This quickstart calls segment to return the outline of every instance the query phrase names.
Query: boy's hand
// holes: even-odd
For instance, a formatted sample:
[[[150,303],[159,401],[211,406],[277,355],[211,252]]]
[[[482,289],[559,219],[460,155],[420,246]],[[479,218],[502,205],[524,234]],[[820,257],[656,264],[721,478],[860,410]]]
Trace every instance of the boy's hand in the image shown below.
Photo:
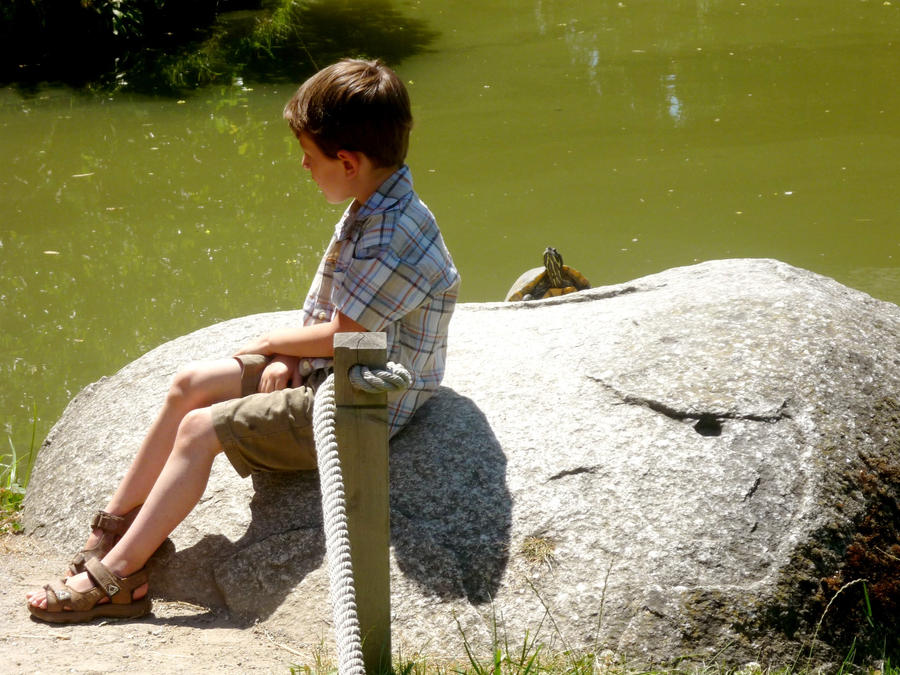
[[[299,386],[299,383],[292,382],[297,371],[297,364],[299,360],[297,357],[278,355],[265,367],[261,376],[258,388],[259,393],[268,393],[283,389],[289,386]]]

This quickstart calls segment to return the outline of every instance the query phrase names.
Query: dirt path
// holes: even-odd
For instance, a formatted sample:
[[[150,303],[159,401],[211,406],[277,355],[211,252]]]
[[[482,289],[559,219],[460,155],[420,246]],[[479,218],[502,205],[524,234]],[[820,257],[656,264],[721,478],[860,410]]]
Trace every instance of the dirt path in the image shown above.
[[[46,549],[41,542],[22,536],[2,535],[0,541],[0,673],[155,673],[288,673],[292,664],[313,664],[315,652],[307,649],[305,656],[291,651],[304,649],[302,645],[288,645],[289,638],[272,634],[260,627],[237,628],[225,612],[215,612],[199,606],[176,602],[154,601],[152,614],[137,620],[103,622],[98,620],[85,625],[51,625],[32,620],[25,605],[25,594],[29,589],[41,587],[64,569],[67,556]]]

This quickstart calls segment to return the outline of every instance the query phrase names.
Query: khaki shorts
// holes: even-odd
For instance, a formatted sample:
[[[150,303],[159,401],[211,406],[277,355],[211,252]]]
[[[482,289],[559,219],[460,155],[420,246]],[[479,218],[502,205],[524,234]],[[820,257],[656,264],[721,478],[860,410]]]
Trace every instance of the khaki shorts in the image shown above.
[[[242,365],[241,397],[215,404],[211,408],[214,428],[226,455],[238,473],[243,477],[258,471],[292,471],[317,469],[317,463],[312,422],[315,386],[303,386],[266,393],[258,393],[259,379],[269,359],[259,355],[241,355],[236,358]],[[311,378],[317,385],[325,379]]]

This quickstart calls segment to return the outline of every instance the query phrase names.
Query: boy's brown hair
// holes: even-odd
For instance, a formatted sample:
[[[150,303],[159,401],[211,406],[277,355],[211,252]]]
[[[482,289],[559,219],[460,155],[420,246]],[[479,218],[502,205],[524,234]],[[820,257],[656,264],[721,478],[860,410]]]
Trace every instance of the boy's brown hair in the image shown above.
[[[284,109],[284,116],[298,139],[302,131],[309,134],[323,153],[332,158],[341,150],[363,152],[376,167],[400,166],[406,158],[412,119],[408,94],[400,78],[380,60],[369,61],[353,59],[345,59],[321,70],[303,83]]]

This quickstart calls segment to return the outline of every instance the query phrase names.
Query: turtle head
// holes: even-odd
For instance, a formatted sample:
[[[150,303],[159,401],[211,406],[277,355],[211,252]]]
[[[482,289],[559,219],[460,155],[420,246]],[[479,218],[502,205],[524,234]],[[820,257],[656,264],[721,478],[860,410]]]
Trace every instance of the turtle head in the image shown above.
[[[547,247],[544,252],[543,257],[544,265],[552,288],[553,287],[562,287],[562,274],[563,262],[561,254],[554,247]]]

